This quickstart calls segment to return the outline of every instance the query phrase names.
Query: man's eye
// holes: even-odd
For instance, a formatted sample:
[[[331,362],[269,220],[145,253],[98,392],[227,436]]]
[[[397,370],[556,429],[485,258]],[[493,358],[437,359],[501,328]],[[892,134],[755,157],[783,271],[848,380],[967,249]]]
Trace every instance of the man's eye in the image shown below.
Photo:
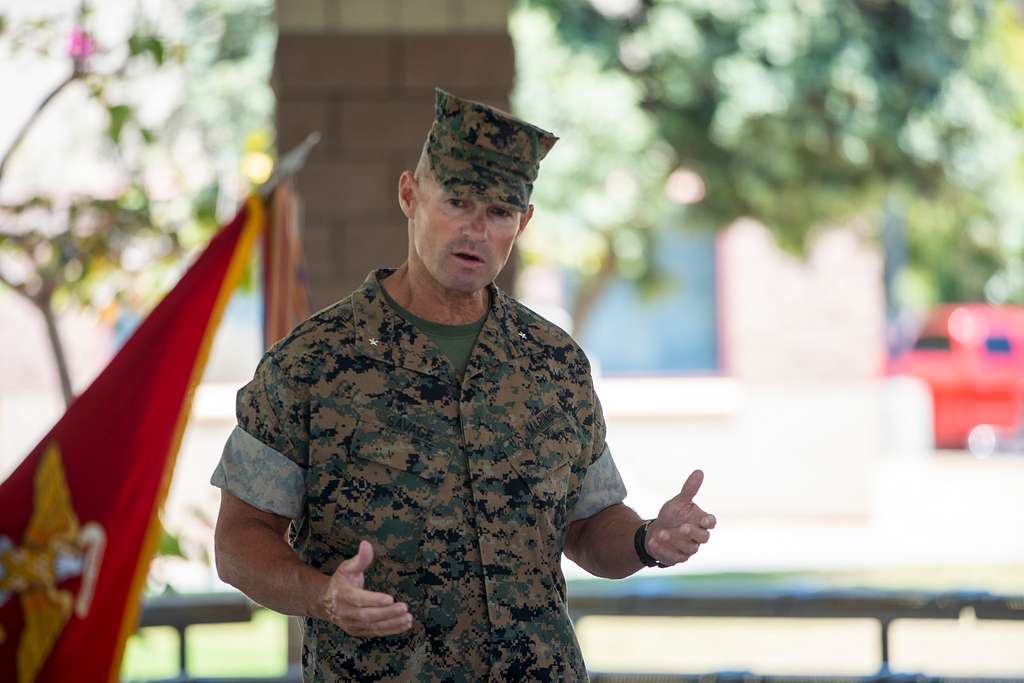
[[[458,198],[449,198],[448,201],[449,205],[456,208],[463,208],[465,205],[465,200]]]
[[[497,216],[503,218],[511,216],[511,212],[506,209],[499,207],[492,208],[492,213]]]

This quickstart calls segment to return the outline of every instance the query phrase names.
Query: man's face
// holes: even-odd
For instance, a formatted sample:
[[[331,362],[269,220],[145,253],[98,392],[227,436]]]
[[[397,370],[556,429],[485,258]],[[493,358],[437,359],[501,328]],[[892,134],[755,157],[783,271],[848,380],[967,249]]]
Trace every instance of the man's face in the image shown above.
[[[476,195],[458,194],[444,190],[428,173],[417,180],[410,172],[405,172],[400,180],[400,203],[410,222],[410,261],[417,261],[443,289],[466,293],[478,291],[494,280],[508,260],[513,244],[532,216],[532,207],[524,214],[507,205],[490,201]]]

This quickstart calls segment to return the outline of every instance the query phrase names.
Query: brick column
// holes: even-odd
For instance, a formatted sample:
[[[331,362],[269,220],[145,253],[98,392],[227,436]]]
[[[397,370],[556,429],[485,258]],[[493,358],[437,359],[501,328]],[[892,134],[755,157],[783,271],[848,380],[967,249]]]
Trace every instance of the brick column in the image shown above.
[[[402,169],[413,169],[432,119],[434,86],[508,110],[514,75],[514,54],[507,28],[508,0],[277,0],[277,17],[280,31],[273,78],[277,101],[278,150],[288,150],[315,129],[324,136],[296,181],[304,206],[304,236],[314,309],[324,307],[355,289],[372,267],[399,265],[407,252],[406,221],[397,204],[397,182]],[[514,278],[512,260],[498,280],[507,289]]]

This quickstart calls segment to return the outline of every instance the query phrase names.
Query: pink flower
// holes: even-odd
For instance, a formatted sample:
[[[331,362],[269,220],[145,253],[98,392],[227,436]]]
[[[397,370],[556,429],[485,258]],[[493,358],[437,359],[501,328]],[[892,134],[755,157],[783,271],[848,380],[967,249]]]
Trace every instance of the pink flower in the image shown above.
[[[68,49],[69,56],[78,64],[84,62],[95,50],[95,42],[87,32],[80,27],[75,27],[71,32]]]

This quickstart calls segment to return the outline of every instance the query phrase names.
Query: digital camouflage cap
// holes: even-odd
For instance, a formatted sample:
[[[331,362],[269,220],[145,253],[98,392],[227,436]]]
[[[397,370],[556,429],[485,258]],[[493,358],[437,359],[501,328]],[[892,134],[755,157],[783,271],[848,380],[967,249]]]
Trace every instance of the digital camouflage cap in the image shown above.
[[[485,104],[460,98],[437,87],[435,106],[435,119],[428,134],[426,149],[431,169],[437,181],[447,191],[479,194],[490,200],[505,203],[523,212],[528,210],[529,200],[540,162],[559,139],[551,133]]]

